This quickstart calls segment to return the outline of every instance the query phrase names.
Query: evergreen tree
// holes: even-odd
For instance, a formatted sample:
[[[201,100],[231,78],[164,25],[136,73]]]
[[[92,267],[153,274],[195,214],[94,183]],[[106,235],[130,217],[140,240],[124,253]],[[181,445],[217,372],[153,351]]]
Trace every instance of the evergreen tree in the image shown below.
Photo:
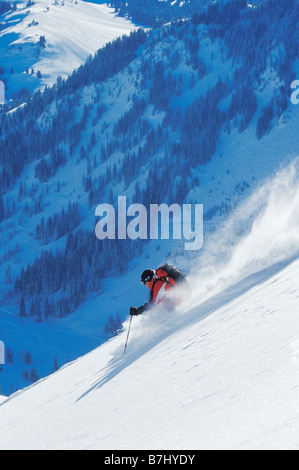
[[[33,383],[37,382],[39,379],[36,369],[37,368],[33,368],[32,370],[31,368],[30,377],[30,381]]]
[[[26,365],[30,365],[32,361],[32,358],[30,352],[27,352],[25,356],[25,360],[24,361]]]
[[[3,196],[1,194],[0,197],[0,223],[5,217],[4,204],[3,200]]]
[[[20,303],[20,309],[19,313],[20,317],[24,317],[28,314],[26,314],[26,309],[24,297],[22,296]]]
[[[55,355],[54,363],[53,372],[59,371],[57,370],[59,369],[58,364],[57,358]]]

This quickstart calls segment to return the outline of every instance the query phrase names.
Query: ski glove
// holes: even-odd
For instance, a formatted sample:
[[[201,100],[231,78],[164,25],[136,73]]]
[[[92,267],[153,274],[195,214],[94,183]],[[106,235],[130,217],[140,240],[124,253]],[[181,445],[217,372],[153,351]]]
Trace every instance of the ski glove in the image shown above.
[[[130,310],[130,316],[138,316],[137,309],[135,307],[131,307]]]

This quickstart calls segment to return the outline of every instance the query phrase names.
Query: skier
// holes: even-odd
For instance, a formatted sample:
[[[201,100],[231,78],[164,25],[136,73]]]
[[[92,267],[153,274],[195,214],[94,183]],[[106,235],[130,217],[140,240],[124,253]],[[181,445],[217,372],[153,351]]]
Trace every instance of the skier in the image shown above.
[[[186,276],[177,268],[168,264],[164,264],[156,270],[148,269],[144,271],[141,277],[141,283],[150,289],[150,299],[146,304],[138,308],[131,307],[130,312],[130,316],[138,316],[158,305],[162,303],[169,310],[173,309],[175,306],[174,302],[166,295],[169,290],[183,283],[186,283]]]

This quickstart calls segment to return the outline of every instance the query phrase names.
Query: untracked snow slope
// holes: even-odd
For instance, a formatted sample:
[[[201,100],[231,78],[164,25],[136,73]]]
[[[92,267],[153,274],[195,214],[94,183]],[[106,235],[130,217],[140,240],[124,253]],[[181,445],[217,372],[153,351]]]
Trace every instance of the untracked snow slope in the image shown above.
[[[17,393],[0,407],[0,449],[232,449],[299,449],[299,374],[298,343],[299,339],[298,296],[299,261],[297,260],[264,281],[247,290],[247,285],[235,292],[225,293],[199,306],[191,312],[175,316],[174,322],[158,320],[158,312],[151,317],[135,318],[131,340],[127,354],[122,353],[125,337],[125,333],[23,392]],[[171,324],[174,331],[165,331],[165,326]]]
[[[0,33],[0,56],[1,64],[8,73],[12,67],[14,73],[6,75],[8,90],[13,91],[25,86],[33,90],[43,86],[53,86],[58,76],[66,77],[86,61],[88,57],[109,42],[124,34],[128,34],[136,28],[130,21],[117,17],[111,8],[104,4],[100,5],[79,0],[37,0],[31,3],[17,3],[17,10],[6,14],[3,18],[3,29]],[[40,36],[45,37],[45,44],[40,46]],[[36,76],[37,70],[41,72],[41,81]],[[28,68],[30,73],[25,74]]]

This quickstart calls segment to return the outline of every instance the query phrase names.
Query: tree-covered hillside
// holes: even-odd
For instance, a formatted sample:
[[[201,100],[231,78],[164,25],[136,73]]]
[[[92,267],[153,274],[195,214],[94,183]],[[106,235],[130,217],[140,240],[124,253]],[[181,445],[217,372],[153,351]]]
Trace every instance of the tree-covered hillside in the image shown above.
[[[178,1],[172,2],[174,1],[145,0],[141,2],[137,0],[114,0],[109,3],[120,16],[129,17],[138,24],[146,26],[153,26],[175,20],[181,18],[186,18],[191,16],[193,12],[200,9],[207,4],[210,3],[210,0],[187,0],[183,2]]]
[[[87,290],[96,288],[106,273],[104,267],[113,255],[115,271],[121,273],[135,252],[129,243],[112,243],[108,250],[102,248],[90,233],[72,234],[86,214],[86,206],[80,207],[80,200],[67,201],[76,204],[76,216],[65,206],[63,226],[57,211],[40,220],[46,206],[45,201],[52,184],[53,198],[61,191],[57,175],[69,164],[86,162],[86,170],[81,177],[81,189],[91,211],[101,200],[115,201],[117,191],[131,194],[130,198],[146,205],[157,202],[186,202],[191,187],[198,184],[198,177],[191,176],[193,171],[213,160],[217,150],[221,133],[229,134],[235,128],[240,133],[245,132],[257,112],[256,139],[262,139],[288,108],[289,85],[295,77],[292,66],[298,54],[298,3],[293,0],[280,0],[267,3],[256,11],[246,7],[246,0],[237,0],[223,4],[214,4],[205,12],[194,14],[190,21],[180,21],[148,34],[141,30],[108,45],[81,67],[67,80],[59,80],[56,86],[34,96],[26,105],[9,114],[2,111],[1,120],[0,161],[1,165],[0,178],[1,184],[0,217],[3,227],[14,216],[34,219],[34,240],[44,248],[52,241],[67,237],[66,244],[55,253],[45,253],[14,279],[14,287],[6,297],[30,300],[34,295],[44,302],[45,296],[54,296],[61,304],[60,291],[65,305],[69,295],[72,300],[58,314],[69,313],[85,299]],[[275,77],[276,85],[266,104],[259,109],[258,93],[263,77],[270,67]],[[117,104],[125,83],[130,90],[117,118],[111,119],[112,105],[107,89]],[[207,81],[217,55],[223,71]],[[206,217],[229,210],[229,206],[220,201]],[[34,179],[30,187],[26,181],[29,165],[34,168]],[[2,263],[7,262],[7,256],[2,254]],[[77,260],[70,263],[70,254]],[[17,191],[11,190],[17,184]]]
[[[186,0],[182,1],[178,0],[143,0],[142,2],[138,0],[113,0],[107,3],[114,8],[118,15],[129,18],[138,24],[145,26],[157,26],[180,19],[186,19],[191,18],[194,13],[202,11],[207,6],[214,2],[211,0]],[[249,3],[253,6],[256,6],[267,0],[253,0]],[[225,3],[223,0],[218,3]]]

